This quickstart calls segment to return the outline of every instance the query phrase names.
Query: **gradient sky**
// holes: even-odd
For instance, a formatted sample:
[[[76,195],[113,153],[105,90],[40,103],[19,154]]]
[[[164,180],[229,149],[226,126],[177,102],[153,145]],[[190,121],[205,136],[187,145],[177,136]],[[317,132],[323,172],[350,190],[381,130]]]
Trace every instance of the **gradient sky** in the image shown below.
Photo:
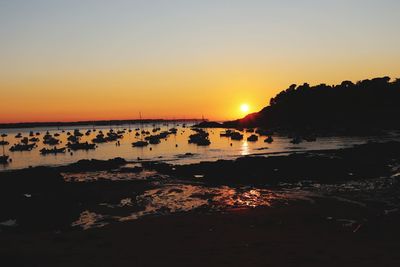
[[[140,1],[106,0],[0,0],[0,94],[1,99],[0,122],[39,121],[58,121],[137,118],[140,110],[145,118],[188,118],[204,116],[211,119],[221,120],[241,117],[239,106],[247,102],[253,112],[268,104],[270,98],[293,83],[335,83],[349,79],[354,81],[385,75],[400,77],[400,0],[281,0],[277,1],[237,0],[144,0]]]

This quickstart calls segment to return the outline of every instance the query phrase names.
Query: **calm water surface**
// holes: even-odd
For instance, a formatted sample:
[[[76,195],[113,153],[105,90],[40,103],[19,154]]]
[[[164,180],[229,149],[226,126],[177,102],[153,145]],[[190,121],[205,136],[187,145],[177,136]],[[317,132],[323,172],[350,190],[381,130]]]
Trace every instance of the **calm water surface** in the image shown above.
[[[235,141],[225,137],[220,137],[220,133],[225,129],[206,129],[210,135],[211,145],[204,147],[188,143],[188,135],[195,133],[189,128],[195,123],[188,123],[187,126],[160,123],[155,125],[131,125],[132,132],[126,132],[120,141],[121,145],[117,147],[115,142],[98,144],[96,150],[82,151],[75,151],[72,155],[68,152],[64,154],[51,155],[41,155],[39,151],[42,147],[50,148],[54,147],[43,144],[43,137],[48,130],[51,135],[58,133],[62,143],[56,147],[63,147],[67,142],[67,132],[73,133],[74,127],[59,128],[5,129],[0,129],[0,133],[8,134],[6,140],[11,144],[5,147],[5,152],[12,158],[12,162],[6,165],[0,165],[0,171],[25,168],[31,166],[52,166],[69,164],[82,159],[100,159],[105,160],[117,157],[121,157],[129,161],[149,160],[171,161],[176,164],[196,163],[202,161],[214,161],[220,159],[230,159],[242,156],[256,154],[267,154],[281,152],[288,152],[300,150],[329,149],[344,147],[364,143],[368,141],[382,141],[390,139],[398,139],[397,134],[389,134],[384,137],[330,137],[320,138],[315,142],[303,142],[296,145],[290,144],[290,139],[284,136],[274,136],[274,141],[271,145],[264,142],[265,137],[260,137],[257,142],[250,142],[245,139],[253,133],[244,133],[244,139],[240,141]],[[140,140],[141,136],[136,138],[134,129],[138,128],[151,132],[156,127],[160,127],[162,132],[174,127],[178,129],[177,134],[170,134],[166,140],[161,140],[160,144],[139,148],[132,147],[131,143]],[[14,152],[9,151],[10,146],[21,141],[14,136],[19,132],[24,137],[29,137],[29,131],[38,132],[42,135],[38,136],[40,140],[32,151]],[[111,128],[115,131],[129,129],[128,124],[119,126],[97,127],[96,132],[92,131],[89,136],[84,135],[80,142],[91,141],[101,129],[105,135]],[[92,127],[84,127],[79,129],[83,134],[88,130],[93,130]],[[193,155],[184,155],[189,152]]]

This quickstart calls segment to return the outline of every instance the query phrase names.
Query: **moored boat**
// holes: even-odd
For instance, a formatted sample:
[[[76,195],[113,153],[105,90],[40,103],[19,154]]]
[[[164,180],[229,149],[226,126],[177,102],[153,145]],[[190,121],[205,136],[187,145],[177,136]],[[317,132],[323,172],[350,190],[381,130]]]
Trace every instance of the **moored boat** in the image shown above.
[[[40,150],[40,152],[42,155],[53,154],[65,153],[66,148],[61,148],[53,147],[55,148],[48,149],[44,148]]]
[[[273,140],[272,136],[269,136],[263,141],[267,143],[272,143],[273,141]]]
[[[133,142],[132,145],[134,147],[144,147],[148,145],[149,143],[145,141],[136,141],[138,142]]]
[[[234,140],[242,140],[243,138],[243,134],[242,134],[239,132],[232,132],[230,136],[231,139]]]
[[[207,146],[211,144],[210,140],[209,139],[209,133],[201,129],[191,129],[193,130],[197,132],[197,133],[190,135],[189,138],[188,143],[196,144],[199,146]]]
[[[7,164],[9,161],[9,156],[7,155],[0,155],[0,163],[3,164]]]
[[[13,152],[18,151],[31,151],[35,146],[35,144],[23,144],[19,143],[21,144],[16,144],[12,146],[9,150]]]
[[[247,141],[251,142],[255,142],[258,141],[258,136],[254,134],[253,134],[247,138]]]
[[[86,142],[82,143],[77,142],[75,143],[67,143],[67,147],[72,150],[76,151],[77,150],[91,150],[96,148],[96,144],[94,144]]]
[[[57,139],[53,137],[49,137],[51,138],[44,139],[43,143],[47,145],[56,145],[60,143],[60,140]]]

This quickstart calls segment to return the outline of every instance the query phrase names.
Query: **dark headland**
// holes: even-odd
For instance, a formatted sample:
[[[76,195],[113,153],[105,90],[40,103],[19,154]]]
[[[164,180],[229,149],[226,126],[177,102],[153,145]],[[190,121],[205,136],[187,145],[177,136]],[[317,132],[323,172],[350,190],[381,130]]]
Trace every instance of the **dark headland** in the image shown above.
[[[269,101],[269,105],[258,112],[252,113],[241,119],[221,123],[211,122],[203,122],[199,127],[251,128],[259,127],[271,130],[298,133],[310,133],[322,135],[349,134],[367,134],[384,130],[400,129],[398,121],[400,114],[400,79],[391,80],[388,76],[380,78],[368,79],[356,82],[344,81],[337,85],[329,85],[323,84],[312,86],[306,83],[302,85],[292,85],[279,93]]]

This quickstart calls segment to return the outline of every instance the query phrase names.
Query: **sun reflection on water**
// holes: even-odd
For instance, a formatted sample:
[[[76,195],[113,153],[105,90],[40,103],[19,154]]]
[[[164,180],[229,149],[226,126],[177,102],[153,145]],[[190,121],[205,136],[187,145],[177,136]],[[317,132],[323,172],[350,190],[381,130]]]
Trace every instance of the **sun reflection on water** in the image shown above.
[[[250,153],[249,145],[247,141],[243,141],[241,145],[240,154],[243,156],[249,155]]]

